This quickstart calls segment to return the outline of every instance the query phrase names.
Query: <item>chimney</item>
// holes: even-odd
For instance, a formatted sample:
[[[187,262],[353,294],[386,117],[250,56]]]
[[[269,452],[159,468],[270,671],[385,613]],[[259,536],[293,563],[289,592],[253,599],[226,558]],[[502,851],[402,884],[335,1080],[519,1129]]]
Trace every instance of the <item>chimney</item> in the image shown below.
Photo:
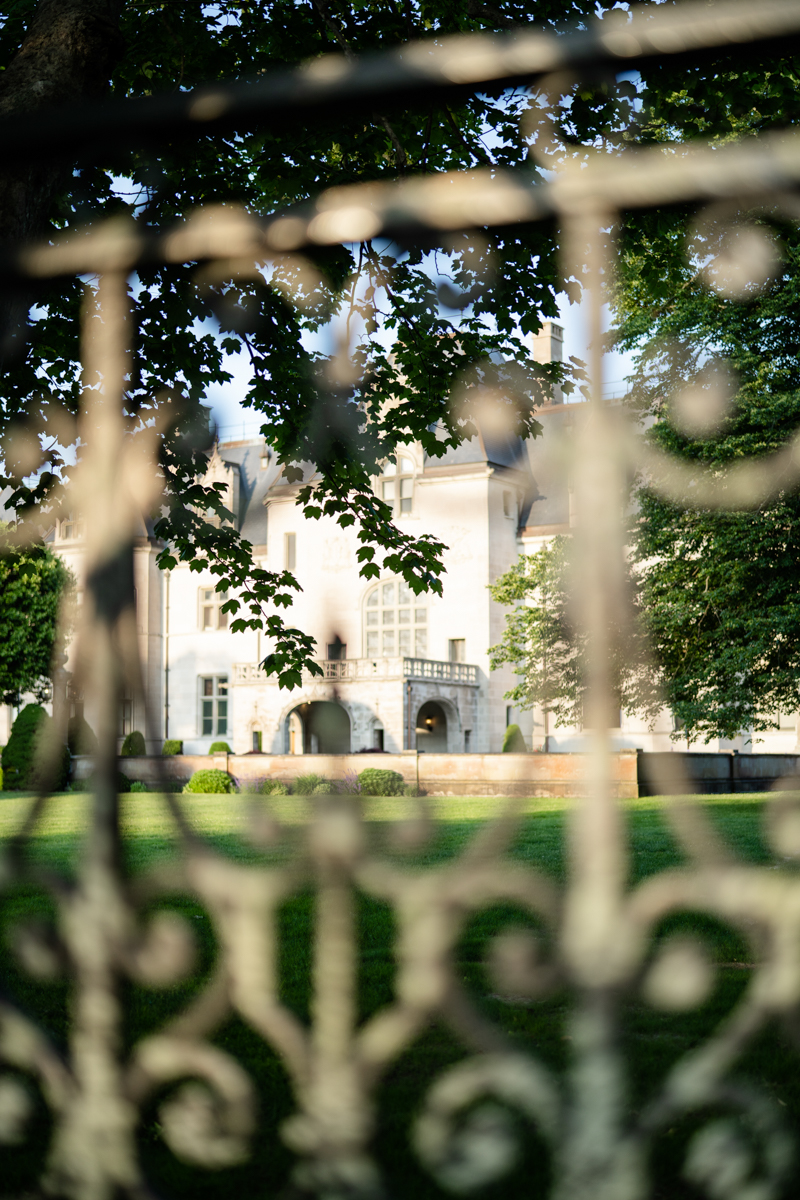
[[[532,337],[534,361],[542,363],[563,361],[563,327],[549,320],[544,322],[539,332]],[[563,399],[561,388],[556,386],[552,391],[551,403],[556,404],[562,403]]]

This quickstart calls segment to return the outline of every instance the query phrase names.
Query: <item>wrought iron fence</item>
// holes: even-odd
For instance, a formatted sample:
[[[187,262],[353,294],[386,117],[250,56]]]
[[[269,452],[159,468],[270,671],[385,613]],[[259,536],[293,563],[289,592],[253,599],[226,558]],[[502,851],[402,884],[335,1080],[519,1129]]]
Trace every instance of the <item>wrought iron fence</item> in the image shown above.
[[[40,981],[60,980],[68,1017],[60,1039],[10,1001],[0,1001],[0,1136],[10,1163],[25,1154],[24,1192],[86,1200],[149,1195],[149,1170],[168,1153],[237,1187],[235,1169],[254,1156],[265,1191],[367,1198],[395,1192],[383,1126],[404,1083],[396,1067],[436,1024],[452,1036],[445,1053],[430,1051],[430,1084],[410,1122],[408,1154],[417,1162],[415,1190],[461,1194],[502,1187],[520,1158],[557,1200],[633,1200],[660,1193],[654,1147],[695,1114],[684,1163],[685,1183],[713,1197],[762,1200],[786,1193],[796,1175],[795,1138],[779,1105],[738,1070],[771,1022],[796,1019],[800,997],[800,894],[797,796],[786,794],[769,807],[766,835],[775,857],[766,867],[747,864],[720,837],[704,811],[683,798],[689,782],[664,770],[665,814],[686,864],[632,884],[624,813],[614,797],[607,724],[612,705],[612,633],[625,609],[623,501],[629,472],[645,472],[653,488],[682,504],[742,508],[797,482],[800,436],[770,460],[740,463],[715,476],[655,451],[602,397],[601,313],[619,212],[677,202],[781,205],[800,185],[800,138],[791,132],[726,147],[660,147],[568,162],[544,185],[498,170],[333,190],[305,209],[264,221],[228,210],[201,210],[177,229],[154,235],[110,224],[54,243],[26,248],[2,265],[6,285],[78,272],[97,273],[100,314],[86,335],[82,462],[73,474],[73,506],[86,520],[87,590],[77,641],[80,681],[101,715],[90,816],[75,879],[61,879],[28,852],[49,798],[44,784],[1,861],[13,970]],[[180,848],[176,860],[138,875],[127,870],[116,773],[116,710],[121,688],[139,679],[130,548],[142,514],[157,505],[156,427],[128,436],[122,414],[128,274],[142,261],[233,260],[250,263],[316,245],[423,230],[436,237],[449,230],[536,221],[554,214],[562,220],[565,272],[585,271],[592,329],[591,393],[575,439],[577,578],[574,582],[591,651],[587,719],[592,745],[583,795],[570,812],[568,865],[564,884],[510,854],[516,808],[480,831],[457,857],[437,862],[414,857],[433,832],[425,806],[411,799],[395,825],[367,822],[357,795],[318,796],[304,809],[254,808],[249,831],[253,855],[216,850],[196,832],[179,798],[164,791]],[[169,113],[145,102],[91,118],[131,139],[158,126],[256,119],[265,106],[351,105],[387,89],[462,89],[536,78],[546,91],[548,73],[751,38],[777,38],[800,29],[796,3],[659,10],[569,41],[525,35],[420,47],[362,66],[327,59],[297,77],[173,99]],[[750,949],[747,982],[727,1018],[666,1069],[654,1093],[641,1095],[620,1035],[632,996],[664,1012],[692,1011],[713,987],[714,966],[698,941],[681,934],[655,938],[672,913],[697,911],[736,930]],[[489,969],[495,993],[563,1023],[564,1062],[550,1062],[509,1033],[464,986],[458,941],[474,916],[501,904],[527,916],[526,928],[489,937]],[[360,993],[360,913],[367,904],[381,915],[394,950],[391,996],[375,1008]],[[7,138],[10,159],[35,155],[59,138],[59,119],[39,118]],[[310,1004],[304,1017],[284,994],[286,956],[309,954]],[[18,898],[35,885],[45,897],[31,917]],[[70,126],[71,150],[100,129]],[[256,1045],[269,1064],[257,1080],[249,1069]],[[301,904],[300,926],[287,925],[287,901]],[[237,1054],[222,1035],[236,1026]]]

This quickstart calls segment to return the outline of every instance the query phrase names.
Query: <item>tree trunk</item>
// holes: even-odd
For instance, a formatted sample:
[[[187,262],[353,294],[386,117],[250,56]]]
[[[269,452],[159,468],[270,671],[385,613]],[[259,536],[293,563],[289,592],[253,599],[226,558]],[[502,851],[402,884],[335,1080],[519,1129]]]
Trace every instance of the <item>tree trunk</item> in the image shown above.
[[[123,0],[39,0],[19,51],[0,76],[0,119],[83,99],[100,98],[108,89],[111,72],[124,50],[119,21]],[[42,237],[47,230],[59,191],[63,189],[70,176],[70,164],[43,162],[27,167],[16,168],[0,173],[0,241],[10,246]],[[6,297],[0,303],[0,359],[9,359],[22,349],[20,334],[28,310],[25,297]]]

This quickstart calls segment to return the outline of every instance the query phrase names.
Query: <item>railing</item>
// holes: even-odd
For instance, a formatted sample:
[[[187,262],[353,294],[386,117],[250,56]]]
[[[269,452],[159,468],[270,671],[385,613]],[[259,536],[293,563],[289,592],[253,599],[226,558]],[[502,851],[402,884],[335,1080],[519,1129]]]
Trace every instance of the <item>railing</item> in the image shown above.
[[[434,680],[444,682],[477,686],[478,680],[478,672],[476,666],[464,663],[413,658],[405,658],[403,662],[403,674],[405,678],[413,679]]]
[[[414,658],[394,658],[322,660],[316,660],[323,672],[322,678],[327,681],[348,681],[372,679],[419,679],[478,686],[478,668],[470,664]],[[261,684],[271,681],[257,663],[236,663],[233,667],[233,685],[250,685]],[[305,683],[321,678],[306,671],[303,676]]]

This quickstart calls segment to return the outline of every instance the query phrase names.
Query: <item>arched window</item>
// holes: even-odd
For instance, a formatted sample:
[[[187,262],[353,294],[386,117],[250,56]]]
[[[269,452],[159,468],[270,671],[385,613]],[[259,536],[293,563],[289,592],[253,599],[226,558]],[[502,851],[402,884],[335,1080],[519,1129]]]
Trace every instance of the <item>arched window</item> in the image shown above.
[[[389,459],[384,466],[381,479],[381,498],[392,507],[394,516],[411,513],[413,508],[413,485],[414,467],[413,460],[406,455],[399,455],[395,458]]]
[[[381,582],[367,594],[364,609],[364,644],[366,658],[405,656],[423,658],[427,657],[427,608],[402,580],[393,579]]]

